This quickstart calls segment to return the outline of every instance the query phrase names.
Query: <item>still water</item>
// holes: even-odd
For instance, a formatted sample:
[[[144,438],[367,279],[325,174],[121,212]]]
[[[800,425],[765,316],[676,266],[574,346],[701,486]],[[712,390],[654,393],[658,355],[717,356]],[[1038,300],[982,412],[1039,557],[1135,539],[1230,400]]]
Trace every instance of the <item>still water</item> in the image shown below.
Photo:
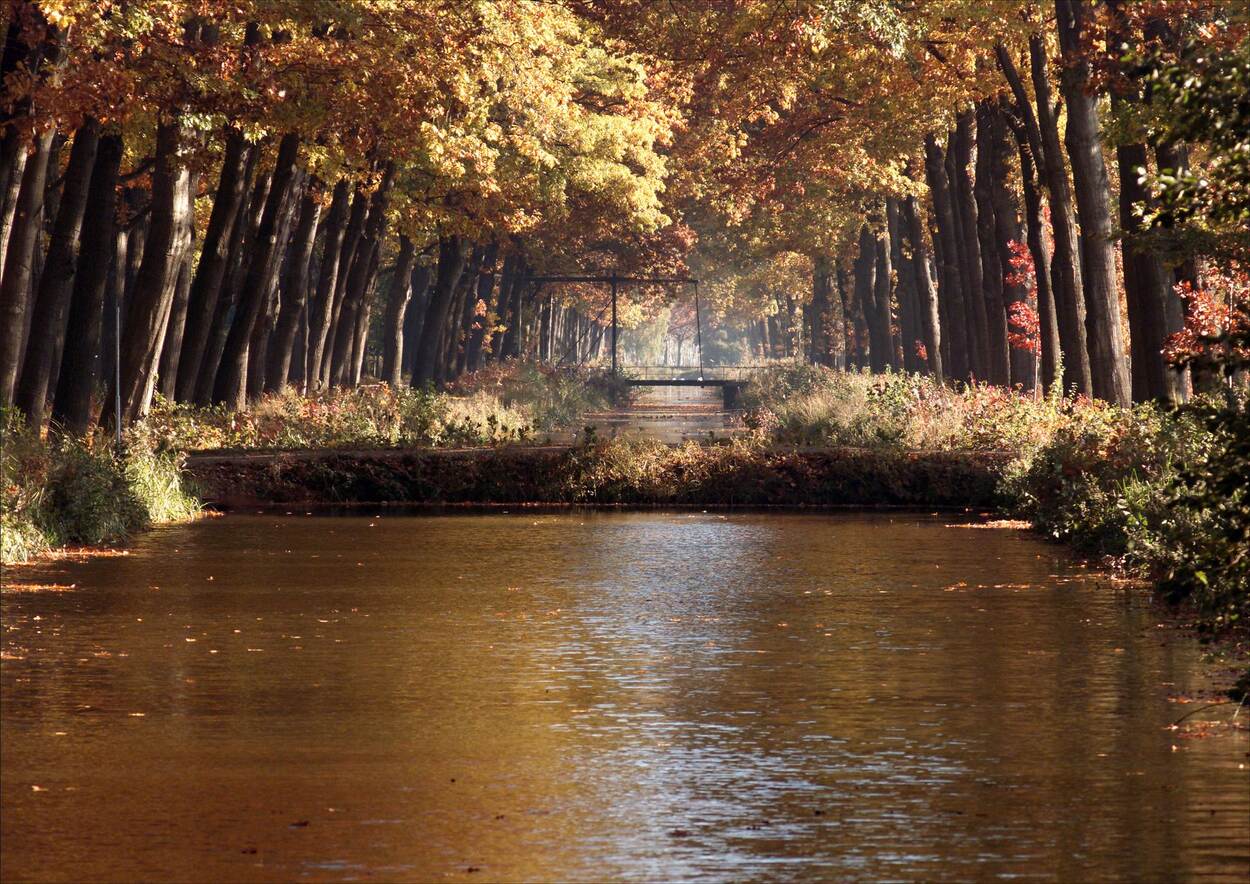
[[[962,880],[1007,876],[1052,880],[1245,880],[1250,867],[1250,774],[1245,731],[1169,731],[1167,725],[1196,706],[1175,701],[1203,684],[1199,645],[1169,628],[1142,593],[1089,578],[1059,550],[1020,532],[948,526],[939,518],[905,515],[526,512],[485,514],[237,515],[147,533],[126,557],[104,558],[26,576],[77,588],[4,593],[2,871],[5,880]]]

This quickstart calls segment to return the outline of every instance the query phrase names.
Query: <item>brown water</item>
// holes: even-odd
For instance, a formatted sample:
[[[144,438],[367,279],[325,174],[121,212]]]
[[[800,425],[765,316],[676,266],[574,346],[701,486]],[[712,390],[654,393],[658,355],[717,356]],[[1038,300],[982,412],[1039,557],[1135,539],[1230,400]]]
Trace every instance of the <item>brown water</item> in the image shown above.
[[[4,594],[2,875],[7,880],[606,880],[967,879],[1009,876],[1066,881],[1216,879],[1244,881],[1250,868],[1250,788],[1246,733],[1223,728],[1202,739],[1166,726],[1193,707],[1169,699],[1202,684],[1199,646],[1169,628],[1141,593],[1086,579],[1058,550],[1019,532],[948,527],[929,517],[564,512],[373,517],[233,516],[147,533],[127,557],[92,560],[39,576],[77,589]],[[1195,717],[1229,719],[1227,705]]]

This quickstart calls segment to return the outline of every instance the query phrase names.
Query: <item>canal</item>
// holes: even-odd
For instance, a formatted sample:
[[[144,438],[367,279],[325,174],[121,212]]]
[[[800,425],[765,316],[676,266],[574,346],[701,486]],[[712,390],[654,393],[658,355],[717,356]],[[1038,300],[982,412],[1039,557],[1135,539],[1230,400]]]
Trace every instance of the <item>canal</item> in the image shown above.
[[[1200,644],[1172,627],[1144,590],[1107,582],[1025,532],[954,525],[950,518],[903,514],[514,511],[486,513],[237,514],[148,532],[126,554],[29,571],[3,595],[2,861],[5,880],[957,880],[1007,875],[1059,881],[1245,879],[1250,866],[1250,782],[1245,731],[1189,725],[1233,715],[1225,705],[1170,729],[1205,686]]]

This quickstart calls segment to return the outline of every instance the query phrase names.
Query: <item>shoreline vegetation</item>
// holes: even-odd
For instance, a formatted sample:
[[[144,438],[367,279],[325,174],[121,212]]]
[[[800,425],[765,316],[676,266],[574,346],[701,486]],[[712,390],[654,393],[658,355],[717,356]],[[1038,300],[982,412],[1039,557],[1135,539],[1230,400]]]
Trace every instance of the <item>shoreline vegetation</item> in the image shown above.
[[[992,385],[956,390],[919,375],[846,372],[785,363],[756,372],[744,395],[743,431],[728,439],[672,445],[638,438],[600,439],[590,426],[569,446],[542,445],[546,433],[573,426],[582,413],[605,409],[626,390],[602,371],[505,363],[467,377],[446,394],[374,385],[312,397],[275,393],[244,413],[161,404],[128,431],[120,457],[105,436],[38,439],[10,415],[4,424],[4,563],[9,565],[67,545],[115,545],[146,526],[196,517],[205,496],[216,504],[457,503],[964,508],[1026,522],[1043,535],[1110,564],[1117,574],[1151,580],[1166,600],[1191,606],[1199,629],[1209,635],[1243,635],[1250,616],[1250,441],[1247,403],[1197,402],[1178,410],[1143,404],[1128,410],[1081,397],[1035,397]]]

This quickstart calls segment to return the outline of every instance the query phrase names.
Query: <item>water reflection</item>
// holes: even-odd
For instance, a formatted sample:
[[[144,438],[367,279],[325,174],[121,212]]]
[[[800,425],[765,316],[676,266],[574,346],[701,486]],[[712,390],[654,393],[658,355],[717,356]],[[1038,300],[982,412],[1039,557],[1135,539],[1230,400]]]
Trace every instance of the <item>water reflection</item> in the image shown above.
[[[1156,628],[1159,614],[1136,594],[1082,579],[1059,550],[1012,531],[970,531],[920,517],[572,513],[406,517],[237,516],[148,534],[130,556],[68,567],[56,582],[80,584],[77,592],[5,594],[3,862],[7,879],[402,879],[960,879],[1011,874],[1059,880],[1245,878],[1250,862],[1245,735],[1179,742],[1164,727],[1180,714],[1168,695],[1198,685],[1198,647]]]

